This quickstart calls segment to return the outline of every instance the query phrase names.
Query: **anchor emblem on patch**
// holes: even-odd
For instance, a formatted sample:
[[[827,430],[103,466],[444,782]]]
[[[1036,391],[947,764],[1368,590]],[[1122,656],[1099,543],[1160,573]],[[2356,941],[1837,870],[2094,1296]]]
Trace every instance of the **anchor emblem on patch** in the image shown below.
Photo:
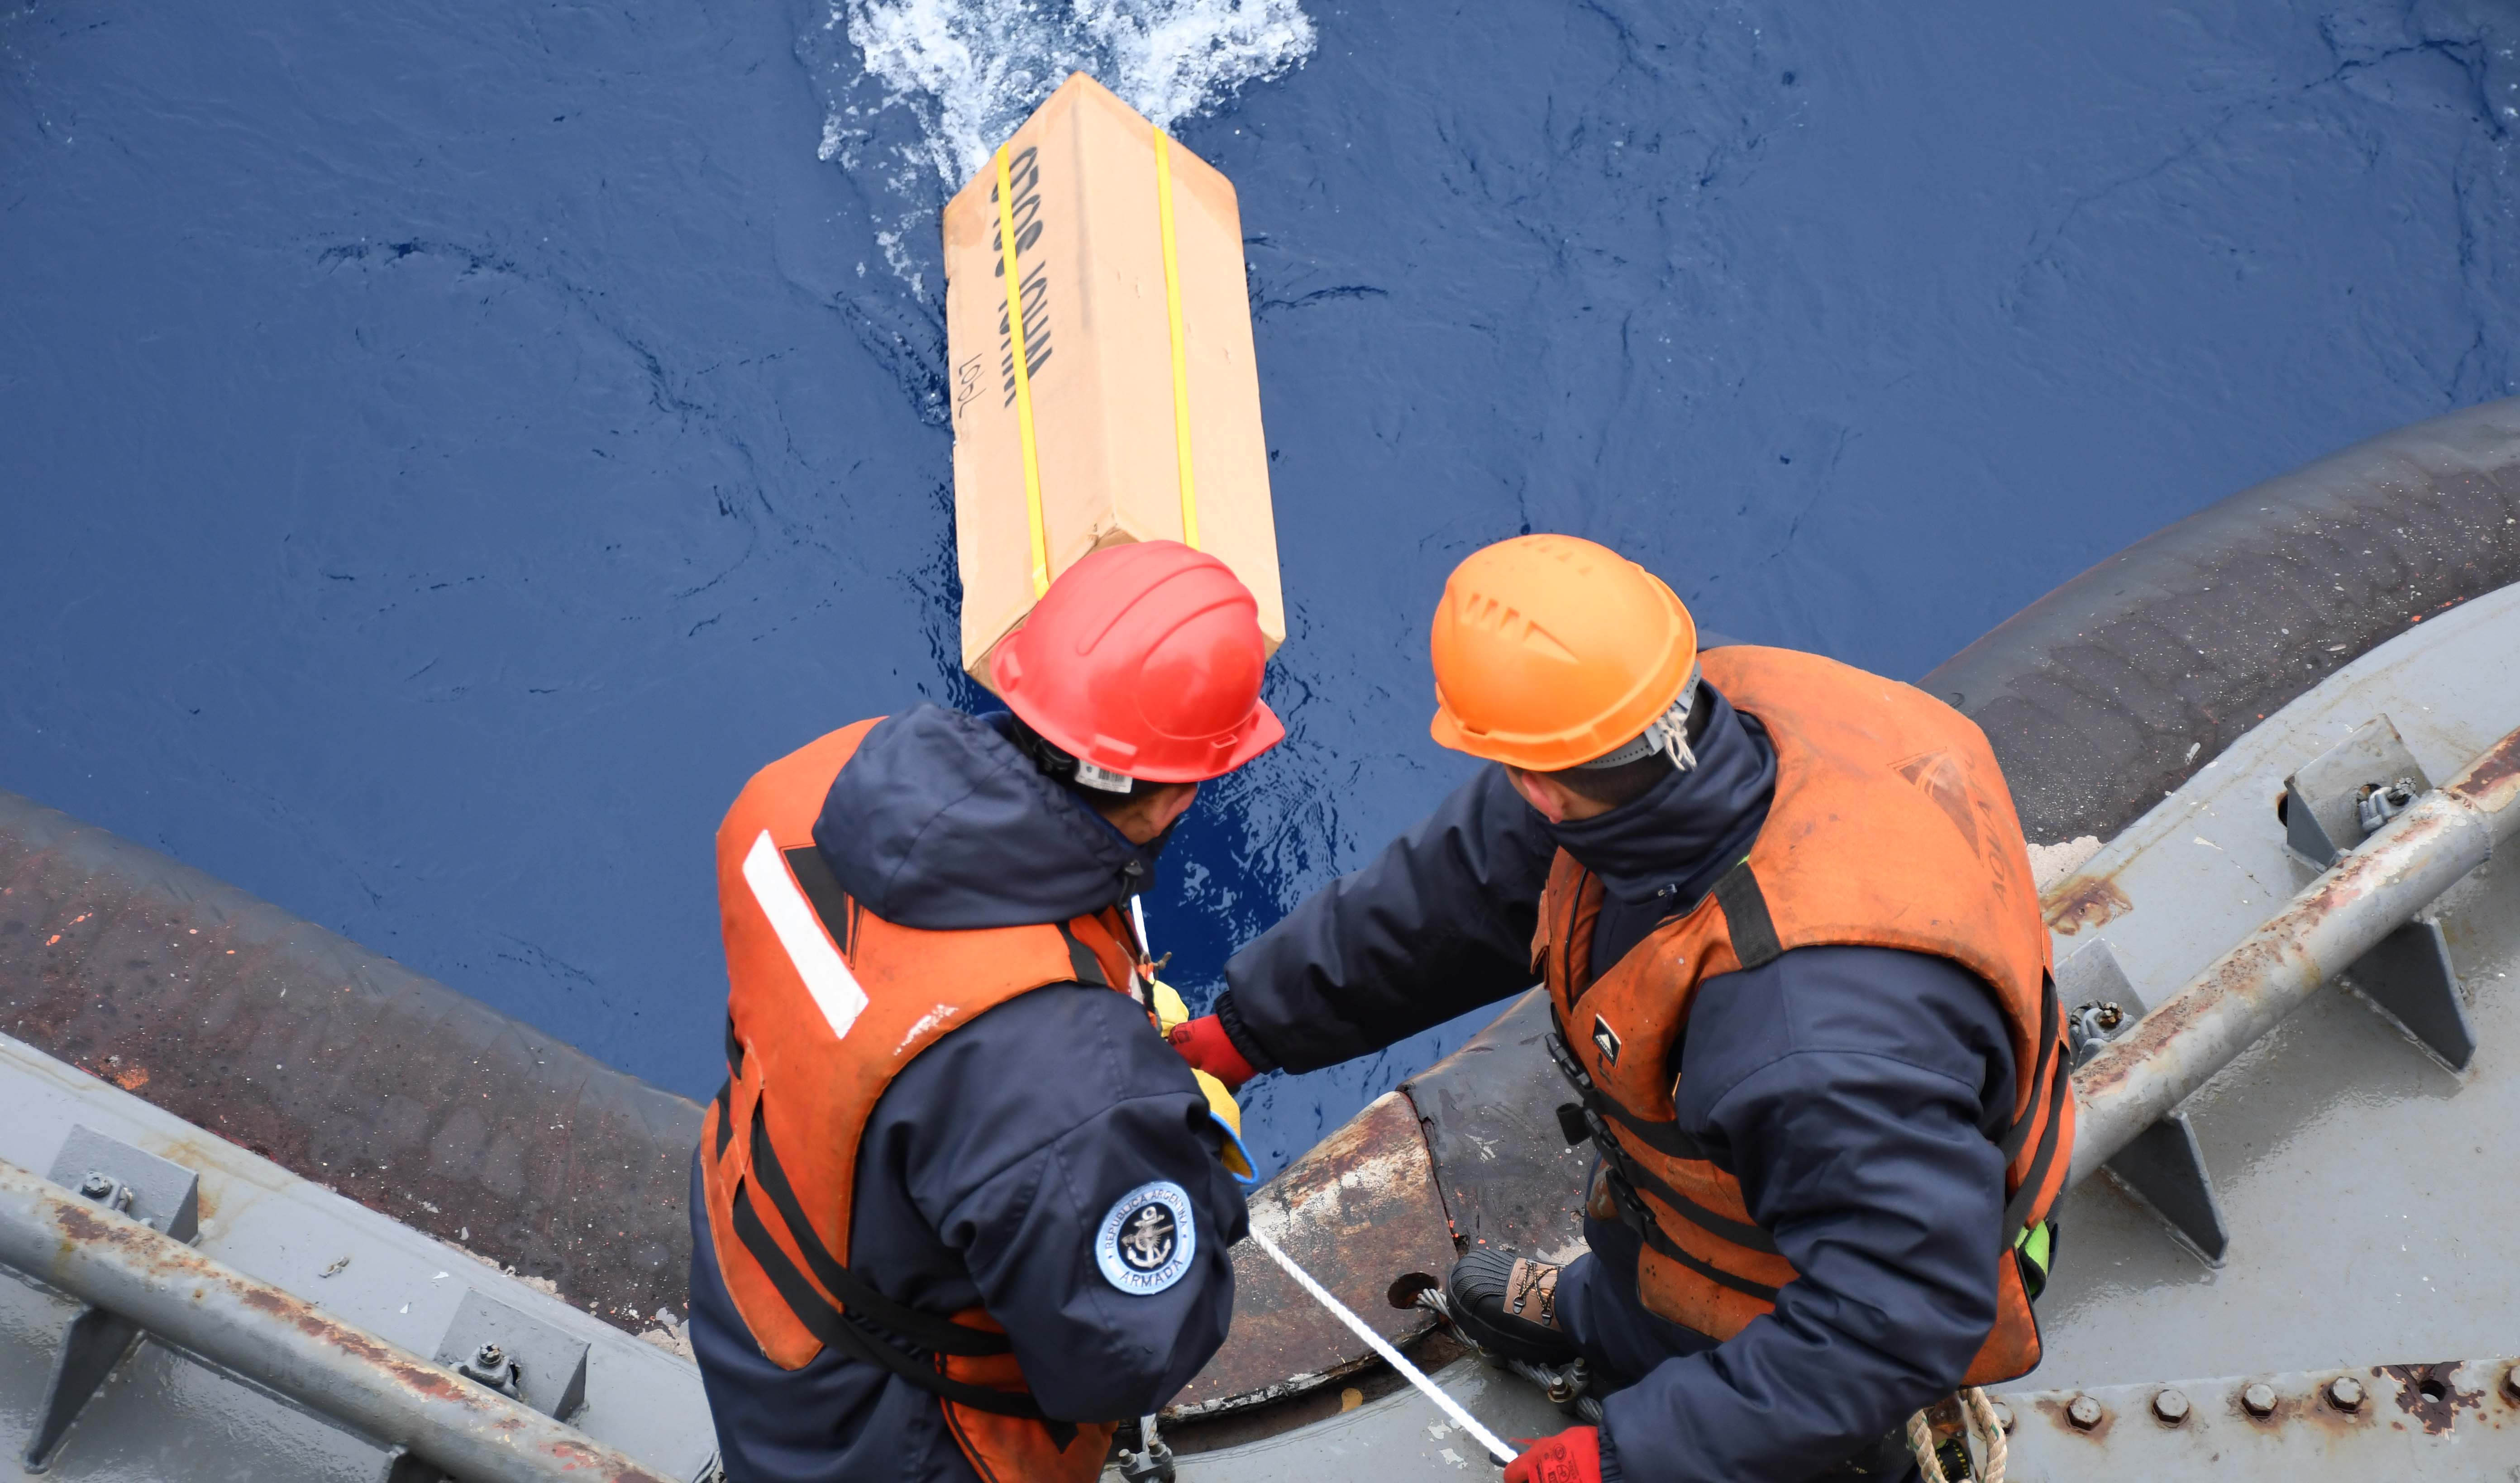
[[[1140,1187],[1115,1201],[1104,1216],[1096,1238],[1096,1261],[1104,1279],[1121,1291],[1142,1297],[1168,1289],[1188,1272],[1196,1249],[1196,1227],[1187,1191],[1171,1181],[1156,1181]]]
[[[1138,1211],[1120,1241],[1123,1258],[1132,1268],[1142,1271],[1151,1271],[1161,1267],[1171,1254],[1173,1243],[1173,1222],[1168,1212],[1157,1205],[1148,1204]]]
[[[1614,1032],[1604,1019],[1597,1014],[1592,1031],[1592,1039],[1607,1062],[1615,1067],[1620,1054],[1621,1042]]]

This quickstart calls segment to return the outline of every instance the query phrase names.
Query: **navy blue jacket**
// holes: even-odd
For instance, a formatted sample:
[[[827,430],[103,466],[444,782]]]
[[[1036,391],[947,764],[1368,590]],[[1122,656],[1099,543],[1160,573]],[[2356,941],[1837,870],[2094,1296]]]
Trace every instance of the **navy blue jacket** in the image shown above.
[[[1691,1010],[1677,1095],[1679,1120],[1743,1187],[1748,1208],[1799,1272],[1776,1309],[1725,1344],[1674,1342],[1665,1361],[1605,1403],[1604,1455],[1610,1476],[1678,1480],[1806,1477],[1858,1452],[1958,1383],[1993,1323],[2003,1172],[1995,1143],[2012,1111],[2012,1057],[2002,1012],[1989,989],[1955,963],[1890,949],[1835,947],[1792,949],[1761,967],[1706,980]],[[1553,828],[1516,795],[1500,768],[1486,767],[1367,867],[1327,886],[1229,962],[1219,1011],[1238,1045],[1258,1066],[1304,1071],[1369,1052],[1528,987],[1537,897],[1559,844],[1602,877],[1608,895],[1594,939],[1594,963],[1613,964],[1660,921],[1694,905],[1755,838],[1774,793],[1775,754],[1760,728],[1717,697],[1695,747],[1700,767],[1598,819]],[[1597,1249],[1634,1251],[1634,1243],[1595,1236]]]
[[[1126,995],[1072,982],[1022,994],[947,1035],[904,1067],[878,1101],[861,1142],[851,1231],[850,1266],[891,1297],[941,1315],[983,1305],[1006,1328],[1044,1413],[1070,1421],[1109,1421],[1156,1411],[1206,1363],[1226,1335],[1234,1292],[1228,1247],[1246,1233],[1244,1199],[1218,1158],[1219,1133],[1186,1065]],[[1114,904],[1148,882],[1159,846],[1136,847],[1015,750],[993,719],[924,705],[872,729],[831,791],[814,835],[842,886],[878,916],[914,928],[962,928],[1059,921]],[[691,1333],[733,1483],[976,1479],[926,1391],[828,1350],[796,1371],[763,1358],[719,1280],[705,1215],[696,1196]],[[1188,1193],[1195,1236],[1190,1270],[1165,1291],[1134,1296],[1103,1278],[1094,1250],[1106,1214],[1133,1190],[1168,1181]]]

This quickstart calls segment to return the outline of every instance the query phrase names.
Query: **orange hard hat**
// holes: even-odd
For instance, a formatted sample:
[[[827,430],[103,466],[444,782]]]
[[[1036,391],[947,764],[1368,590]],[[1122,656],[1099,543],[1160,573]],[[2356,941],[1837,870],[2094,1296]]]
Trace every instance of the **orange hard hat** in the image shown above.
[[[1553,773],[1594,761],[1639,738],[1682,697],[1695,669],[1697,647],[1694,621],[1670,587],[1640,565],[1594,542],[1564,535],[1539,534],[1507,539],[1472,554],[1452,572],[1433,621],[1430,644],[1438,705],[1429,732],[1445,747],[1529,771]]]

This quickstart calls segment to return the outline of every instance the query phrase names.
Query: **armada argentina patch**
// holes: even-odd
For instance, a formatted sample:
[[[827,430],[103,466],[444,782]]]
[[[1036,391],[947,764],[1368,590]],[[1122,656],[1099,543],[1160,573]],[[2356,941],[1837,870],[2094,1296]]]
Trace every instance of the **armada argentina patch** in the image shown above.
[[[1101,1225],[1096,1243],[1097,1262],[1105,1280],[1121,1291],[1137,1295],[1152,1295],[1173,1286],[1186,1273],[1196,1248],[1195,1225],[1187,1193],[1179,1184],[1157,1180],[1131,1191],[1112,1205]]]

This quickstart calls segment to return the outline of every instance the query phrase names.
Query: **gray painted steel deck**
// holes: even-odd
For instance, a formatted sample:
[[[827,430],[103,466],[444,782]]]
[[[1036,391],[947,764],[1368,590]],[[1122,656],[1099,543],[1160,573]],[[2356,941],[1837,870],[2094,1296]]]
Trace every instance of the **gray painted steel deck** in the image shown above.
[[[1312,1483],[1328,1479],[1369,1479],[1375,1483],[1422,1479],[1494,1479],[1501,1475],[1480,1445],[1459,1430],[1432,1402],[1413,1389],[1404,1389],[1290,1434],[1181,1459],[1179,1483]],[[1462,1360],[1430,1376],[1485,1425],[1507,1440],[1554,1433],[1572,1423],[1529,1385],[1473,1360]]]
[[[2149,1213],[2102,1180],[2078,1189],[2065,1203],[2059,1277],[2041,1307],[2048,1356],[2035,1378],[2043,1387],[2065,1388],[2510,1353],[2520,1326],[2513,1273],[2498,1256],[2520,1212],[2508,1132],[2520,1112],[2520,873],[2491,863],[2446,896],[2440,913],[2480,1046],[2466,1074],[2452,1073],[2355,994],[2330,986],[2186,1102],[2230,1231],[2230,1253],[2218,1271],[2172,1242]],[[2104,848],[2079,877],[2111,882],[2126,902],[2109,920],[2055,937],[2059,959],[2094,937],[2105,939],[2138,992],[2154,1003],[2246,933],[2311,876],[2289,854],[2273,807],[2288,773],[2375,715],[2388,714],[2425,770],[2443,778],[2520,720],[2520,589],[2507,589],[2426,623],[2362,658],[2269,720]]]
[[[201,1249],[422,1355],[433,1352],[472,1289],[518,1309],[590,1345],[584,1409],[569,1418],[578,1428],[672,1477],[696,1477],[715,1451],[704,1399],[695,1368],[431,1237],[400,1225],[11,1039],[0,1037],[0,1158],[44,1170],[75,1126],[86,1126],[190,1167],[201,1177]],[[223,1480],[365,1479],[382,1476],[382,1450],[144,1338],[81,1415],[44,1478],[65,1480]],[[0,1270],[0,1477],[22,1476],[19,1458],[62,1330],[76,1305]]]

